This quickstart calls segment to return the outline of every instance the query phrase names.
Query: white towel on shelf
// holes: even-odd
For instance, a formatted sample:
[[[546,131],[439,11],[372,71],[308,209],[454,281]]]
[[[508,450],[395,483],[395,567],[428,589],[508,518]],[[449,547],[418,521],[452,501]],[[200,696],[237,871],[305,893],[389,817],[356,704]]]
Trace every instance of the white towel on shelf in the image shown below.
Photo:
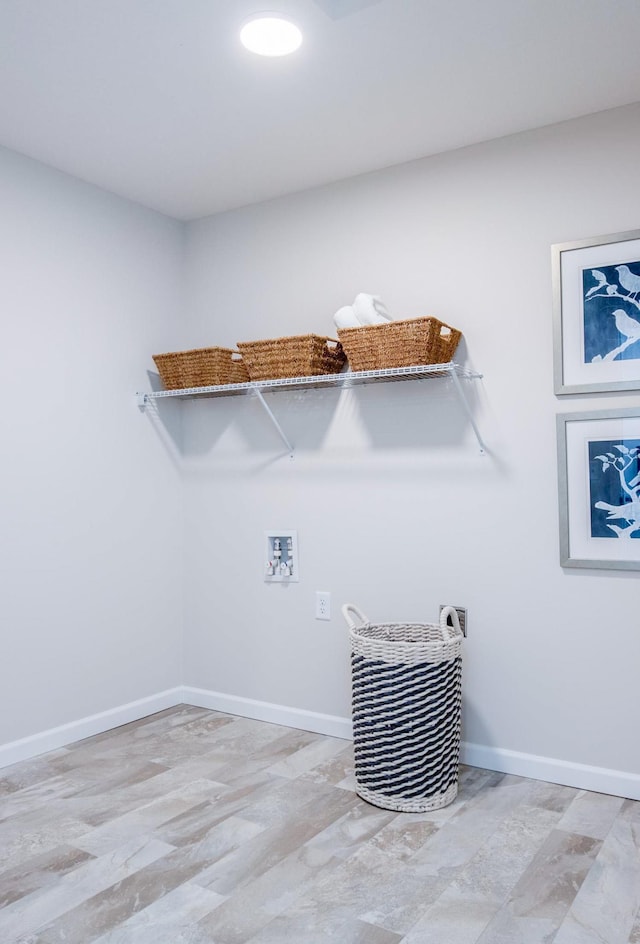
[[[365,293],[359,293],[356,297],[353,303],[353,311],[357,320],[360,325],[367,325],[383,323],[393,320],[388,312],[386,307],[379,296],[372,295]]]
[[[333,319],[335,326],[339,329],[357,327],[361,326],[356,317],[352,306],[343,306],[334,314]]]

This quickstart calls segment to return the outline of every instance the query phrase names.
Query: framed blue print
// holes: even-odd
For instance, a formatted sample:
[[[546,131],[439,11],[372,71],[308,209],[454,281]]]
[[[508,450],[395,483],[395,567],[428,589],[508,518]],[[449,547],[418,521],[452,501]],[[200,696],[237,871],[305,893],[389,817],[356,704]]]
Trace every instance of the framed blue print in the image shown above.
[[[603,568],[625,570],[640,569],[640,407],[565,414],[557,416],[560,537],[561,566]]]
[[[615,540],[621,538],[640,539],[640,439],[613,440],[589,440],[589,501],[591,518],[590,527],[591,537],[609,538]]]
[[[555,245],[552,249],[553,299],[554,311],[554,391],[559,395],[640,389],[640,230],[613,235]]]

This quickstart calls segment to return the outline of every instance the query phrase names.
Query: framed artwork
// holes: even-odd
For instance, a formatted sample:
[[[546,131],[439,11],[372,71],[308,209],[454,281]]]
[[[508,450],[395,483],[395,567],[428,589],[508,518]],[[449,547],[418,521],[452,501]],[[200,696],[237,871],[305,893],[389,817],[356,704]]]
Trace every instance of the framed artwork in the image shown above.
[[[553,303],[554,307],[554,385],[556,394],[563,395],[640,389],[640,230],[552,246]]]
[[[557,417],[559,488],[560,546],[561,567],[604,568],[622,570],[640,570],[640,408],[623,408],[602,411],[562,414]]]

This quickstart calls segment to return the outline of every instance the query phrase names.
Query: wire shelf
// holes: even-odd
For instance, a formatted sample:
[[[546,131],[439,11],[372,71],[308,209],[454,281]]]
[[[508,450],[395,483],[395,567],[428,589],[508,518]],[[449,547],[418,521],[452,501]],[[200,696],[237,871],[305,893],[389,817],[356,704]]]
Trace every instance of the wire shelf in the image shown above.
[[[253,394],[258,400],[291,454],[293,447],[273,412],[264,398],[264,393],[288,389],[348,388],[371,383],[434,379],[448,377],[452,379],[458,398],[469,419],[479,444],[481,453],[485,453],[485,446],[462,388],[461,379],[470,380],[481,379],[483,375],[451,361],[445,364],[424,365],[361,371],[347,371],[337,374],[292,377],[231,384],[169,390],[154,391],[137,394],[138,405],[143,409],[153,401],[169,398],[194,399],[223,397]]]
[[[350,387],[369,383],[427,379],[455,375],[460,378],[469,379],[480,379],[483,375],[455,363],[436,365],[422,365],[355,372],[347,371],[338,374],[318,375],[303,377],[292,377],[269,380],[252,381],[234,384],[156,391],[138,394],[145,402],[162,398],[200,398],[242,395],[258,390],[265,392],[283,389],[305,389],[331,387]]]

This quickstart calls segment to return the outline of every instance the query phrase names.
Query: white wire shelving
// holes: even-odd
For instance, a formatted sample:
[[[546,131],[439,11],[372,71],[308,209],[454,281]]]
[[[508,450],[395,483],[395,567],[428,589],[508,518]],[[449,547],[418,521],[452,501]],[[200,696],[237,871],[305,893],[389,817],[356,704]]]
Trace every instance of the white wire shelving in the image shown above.
[[[482,453],[486,448],[460,381],[482,379],[482,374],[455,363],[451,362],[446,364],[413,366],[363,371],[346,371],[339,374],[320,375],[253,381],[233,384],[136,393],[138,405],[143,410],[154,401],[170,398],[197,399],[252,395],[256,397],[280,435],[288,450],[293,453],[293,447],[264,397],[265,393],[296,389],[347,388],[374,383],[382,383],[416,380],[431,380],[447,377],[451,378],[459,401],[470,422]]]

